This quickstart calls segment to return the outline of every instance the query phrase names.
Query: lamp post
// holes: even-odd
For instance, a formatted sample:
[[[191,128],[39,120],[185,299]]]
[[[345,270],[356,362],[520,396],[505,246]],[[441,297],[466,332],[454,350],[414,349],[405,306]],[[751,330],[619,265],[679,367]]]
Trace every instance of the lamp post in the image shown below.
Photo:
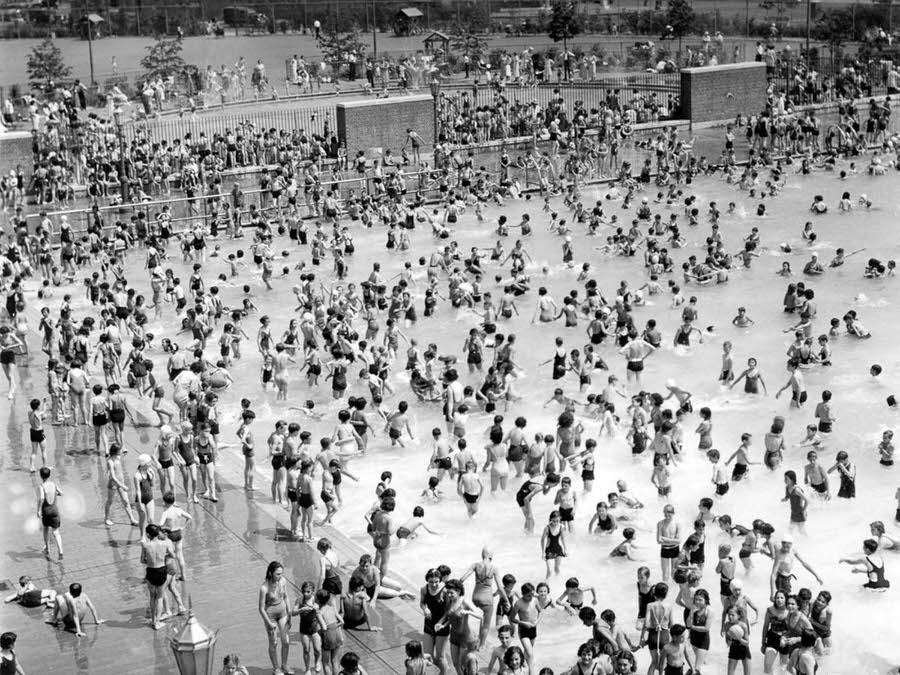
[[[807,75],[811,70],[810,38],[811,34],[811,0],[807,0],[806,5],[806,67]]]
[[[376,8],[376,4],[375,0],[372,0],[372,29],[373,51],[373,59],[377,59],[377,23]]]
[[[92,44],[92,25],[89,17],[86,17],[86,24],[88,40],[89,52],[90,76],[90,84],[92,87],[95,85],[94,62]]]
[[[439,138],[439,110],[441,90],[440,73],[434,73],[430,86],[433,99],[433,145],[437,145]]]
[[[173,653],[180,675],[213,675],[216,668],[215,663],[215,647],[219,631],[211,631],[197,621],[191,609],[187,620],[179,632],[173,637],[169,638]]]
[[[119,149],[119,169],[120,191],[122,202],[127,203],[129,196],[129,184],[126,172],[124,135],[121,116],[123,110],[117,105],[114,109],[113,113]]]

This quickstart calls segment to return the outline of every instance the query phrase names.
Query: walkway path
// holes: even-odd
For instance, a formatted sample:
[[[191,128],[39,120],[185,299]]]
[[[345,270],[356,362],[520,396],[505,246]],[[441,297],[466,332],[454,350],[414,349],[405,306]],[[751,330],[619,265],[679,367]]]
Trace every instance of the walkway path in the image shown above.
[[[0,563],[0,595],[12,594],[20,574],[30,574],[38,587],[63,591],[72,581],[81,583],[107,623],[102,626],[87,625],[84,639],[45,624],[49,614],[11,604],[0,606],[0,631],[12,630],[18,634],[17,652],[28,673],[152,674],[177,672],[167,637],[181,620],[169,622],[165,631],[152,632],[146,619],[147,603],[137,528],[130,528],[119,503],[113,509],[114,526],[107,528],[102,519],[106,481],[104,461],[93,452],[93,435],[88,427],[53,427],[48,433],[48,449],[62,492],[64,561],[45,560],[35,512],[35,490],[39,480],[28,473],[27,400],[42,393],[43,354],[29,368],[22,368],[27,394],[18,394],[11,412],[5,400],[0,411],[0,424],[6,431],[6,439],[0,446],[0,493],[8,497],[0,501],[0,539],[4,553]],[[249,500],[239,486],[242,460],[233,447],[222,450],[219,477],[221,497],[217,505],[207,501],[186,508],[195,516],[185,541],[189,575],[184,591],[190,595],[197,618],[210,628],[221,630],[216,651],[218,662],[226,653],[238,653],[252,675],[270,672],[264,631],[256,609],[258,588],[269,560],[282,560],[295,597],[301,583],[317,574],[317,554],[311,546],[288,540],[287,512],[271,504],[264,489]],[[384,633],[346,633],[345,649],[358,652],[369,675],[389,675],[403,672],[403,644],[416,636],[421,618],[415,605],[397,600],[379,603],[377,611]],[[156,440],[156,430],[152,427],[126,428],[126,469],[132,474],[139,450]],[[361,552],[335,531],[326,532],[344,561],[354,561]],[[294,643],[290,665],[302,672],[300,643]],[[261,476],[257,484],[266,486],[269,481]]]

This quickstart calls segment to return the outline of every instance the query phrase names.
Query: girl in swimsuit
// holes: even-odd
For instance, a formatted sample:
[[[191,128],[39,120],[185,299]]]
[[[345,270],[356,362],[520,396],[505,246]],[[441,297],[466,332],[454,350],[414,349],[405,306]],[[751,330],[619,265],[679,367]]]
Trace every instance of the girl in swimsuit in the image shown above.
[[[493,607],[494,587],[503,602],[508,600],[502,585],[498,568],[492,564],[492,553],[486,546],[482,551],[482,560],[473,564],[460,579],[462,583],[471,575],[475,575],[475,584],[472,595],[472,603],[482,612],[483,618],[479,634],[479,650],[484,647],[490,627]]]
[[[650,672],[662,670],[661,658],[664,654],[662,649],[669,641],[669,610],[663,603],[668,593],[668,584],[660,582],[653,587],[653,602],[649,603],[646,610],[646,621],[641,633],[640,644],[648,646],[651,656],[651,667]]]
[[[315,510],[314,484],[311,475],[313,464],[312,460],[307,459],[303,459],[301,463],[301,473],[299,478],[298,491],[298,503],[301,510],[299,541],[313,540],[313,525]]]
[[[770,430],[766,435],[764,440],[765,444],[764,464],[769,468],[773,470],[777,469],[781,463],[786,447],[782,432],[784,427],[784,419],[780,417],[776,417],[773,421]]]
[[[695,659],[694,669],[697,673],[705,661],[710,645],[710,629],[713,624],[712,610],[709,606],[710,600],[708,592],[704,589],[699,589],[694,592],[692,607],[686,623],[689,630],[689,642],[694,651]]]
[[[554,473],[550,473],[545,477],[543,485],[539,482],[534,480],[529,480],[522,484],[516,495],[516,500],[522,511],[525,516],[525,532],[532,533],[534,529],[534,518],[531,506],[531,502],[535,495],[542,493],[546,494],[549,490],[560,482],[560,478],[558,474]]]
[[[745,380],[744,391],[749,394],[758,394],[760,385],[767,396],[767,388],[760,372],[757,366],[757,360],[752,357],[748,359],[748,366],[734,382],[729,386],[732,390],[741,380]]]
[[[546,578],[550,579],[551,573],[551,567],[553,567],[553,573],[559,576],[562,560],[566,555],[565,533],[561,523],[560,513],[554,509],[549,516],[549,523],[544,528],[541,539],[541,547],[543,551],[543,555],[546,565]]]
[[[128,489],[124,481],[124,476],[120,453],[121,448],[116,442],[109,446],[109,454],[107,460],[108,477],[107,492],[107,498],[105,508],[105,522],[108,526],[113,524],[110,518],[110,512],[115,495],[118,494],[123,504],[132,526],[139,526],[128,500],[127,491]]]
[[[790,671],[799,675],[816,675],[818,668],[818,664],[815,653],[816,651],[816,636],[806,631],[800,638],[800,645],[799,649],[795,650],[790,659]]]
[[[299,616],[299,632],[303,653],[304,664],[314,663],[316,672],[322,671],[322,645],[320,633],[328,628],[314,601],[314,593],[315,589],[312,583],[308,581],[302,584],[300,590],[301,594],[298,598],[295,606],[291,613],[292,616]]]
[[[258,607],[267,632],[269,657],[276,673],[282,673],[288,669],[289,652],[290,648],[289,619],[290,614],[288,608],[290,604],[287,588],[287,584],[283,576],[283,567],[279,561],[271,561],[268,566],[264,583],[260,586]],[[278,643],[280,639],[281,647],[279,661]]]
[[[176,450],[175,456],[176,463],[180,466],[183,479],[186,501],[200,503],[196,493],[197,471],[195,448],[195,439],[192,432],[193,426],[191,422],[185,420],[182,424],[182,434],[175,440]]]
[[[9,385],[8,399],[12,400],[15,392],[15,387],[16,363],[15,358],[17,349],[26,349],[21,340],[12,332],[9,326],[0,326],[0,365]]]
[[[446,599],[440,573],[435,569],[429,569],[426,573],[426,585],[420,589],[420,607],[424,615],[423,644],[425,653],[430,654],[441,675],[446,675],[446,666],[444,662],[444,655],[446,651],[446,645],[450,630],[448,625],[438,631],[435,626],[443,619],[446,605]]]
[[[324,673],[332,675],[339,673],[340,648],[344,641],[342,628],[343,620],[332,603],[341,596],[332,596],[326,588],[322,588],[316,592],[315,597],[321,619],[325,626],[322,635],[322,659],[324,663]]]
[[[342,581],[337,572],[340,565],[335,553],[331,552],[331,541],[324,537],[317,542],[317,549],[320,554],[320,571],[318,581],[318,585],[330,594],[335,610],[339,607],[340,598],[343,591]]]
[[[18,663],[14,648],[18,636],[12,632],[5,632],[0,637],[0,675],[24,675],[24,671],[20,663]]]
[[[765,656],[764,663],[764,669],[765,673],[771,673],[776,660],[780,653],[782,668],[786,663],[789,652],[784,642],[784,637],[786,633],[788,612],[786,604],[786,594],[779,589],[774,596],[772,606],[767,608],[762,629],[762,650]]]
[[[482,611],[464,597],[464,585],[459,580],[451,579],[445,583],[446,607],[444,616],[434,624],[435,632],[442,631],[449,626],[449,639],[451,646],[451,659],[458,673],[463,673],[469,654],[477,645],[470,634],[469,621],[469,616],[482,620]]]
[[[490,465],[491,471],[490,477],[492,494],[496,493],[498,487],[503,490],[506,490],[509,473],[509,466],[508,457],[509,449],[507,445],[502,442],[503,436],[502,429],[491,430],[490,441],[492,442],[485,448],[487,452],[487,456],[484,468],[485,470]]]
[[[155,475],[151,467],[152,459],[149,455],[143,454],[138,456],[138,468],[133,477],[134,494],[139,524],[139,531],[143,532],[146,525],[155,521],[155,505],[153,499],[153,487]]]
[[[830,607],[831,595],[828,591],[821,591],[817,597],[812,607],[809,618],[818,637],[821,641],[823,647],[827,649],[831,647],[831,626],[832,612]]]

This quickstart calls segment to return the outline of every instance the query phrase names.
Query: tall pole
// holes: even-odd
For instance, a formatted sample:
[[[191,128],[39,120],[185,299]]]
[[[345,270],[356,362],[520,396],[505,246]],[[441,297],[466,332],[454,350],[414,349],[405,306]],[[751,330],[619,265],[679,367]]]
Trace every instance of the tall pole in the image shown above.
[[[372,0],[372,29],[373,51],[373,59],[377,59],[377,29],[376,6],[376,0]]]
[[[126,171],[124,134],[121,119],[122,109],[118,107],[114,110],[114,120],[117,132],[120,158],[119,159],[120,189],[122,202],[127,203],[129,195],[129,186]]]
[[[811,0],[807,0],[806,5],[806,59],[807,75],[811,69],[810,39],[811,31]]]
[[[746,37],[750,38],[750,4],[749,0],[746,0],[745,15],[745,23]]]
[[[92,45],[92,28],[90,18],[86,17],[87,32],[88,36],[89,50],[90,76],[90,83],[92,87],[95,84],[94,69],[94,63]]]

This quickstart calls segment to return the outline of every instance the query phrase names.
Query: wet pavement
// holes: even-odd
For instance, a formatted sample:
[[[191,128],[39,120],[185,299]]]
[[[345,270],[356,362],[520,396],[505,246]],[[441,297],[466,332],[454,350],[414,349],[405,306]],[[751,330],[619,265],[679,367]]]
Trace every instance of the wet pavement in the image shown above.
[[[31,368],[19,368],[26,389],[17,395],[11,410],[4,397],[0,420],[7,432],[0,460],[0,540],[3,544],[0,581],[4,598],[14,592],[19,576],[29,574],[38,587],[64,591],[72,581],[81,583],[106,623],[100,626],[85,624],[83,638],[45,624],[51,612],[5,604],[0,608],[0,630],[18,633],[17,654],[27,673],[151,674],[177,672],[167,637],[180,626],[181,616],[167,622],[164,630],[152,631],[147,616],[148,603],[137,528],[131,527],[119,501],[112,509],[113,526],[105,527],[103,516],[106,488],[105,461],[93,451],[93,430],[87,427],[52,427],[47,433],[48,459],[64,496],[61,500],[64,559],[59,561],[53,544],[49,560],[42,553],[43,544],[36,514],[36,490],[40,479],[28,472],[30,447],[28,438],[27,403],[34,396],[43,396],[43,354]],[[257,595],[269,560],[282,560],[293,599],[303,581],[316,579],[318,555],[311,545],[289,540],[288,512],[270,503],[267,477],[258,476],[259,489],[251,499],[240,487],[242,459],[235,447],[222,450],[217,481],[221,490],[219,502],[184,506],[194,517],[184,540],[189,575],[183,586],[183,597],[190,597],[196,617],[209,628],[220,630],[216,652],[217,666],[225,654],[236,653],[252,675],[271,673],[264,630],[257,609]],[[414,604],[393,600],[380,602],[376,612],[384,633],[345,632],[345,649],[357,652],[369,675],[384,675],[403,672],[404,643],[418,636],[419,610]],[[133,474],[139,449],[157,439],[154,427],[126,427],[126,478]],[[327,528],[319,530],[333,541],[342,561],[355,560],[361,552],[338,533]],[[303,673],[302,658],[294,624],[290,666]]]

